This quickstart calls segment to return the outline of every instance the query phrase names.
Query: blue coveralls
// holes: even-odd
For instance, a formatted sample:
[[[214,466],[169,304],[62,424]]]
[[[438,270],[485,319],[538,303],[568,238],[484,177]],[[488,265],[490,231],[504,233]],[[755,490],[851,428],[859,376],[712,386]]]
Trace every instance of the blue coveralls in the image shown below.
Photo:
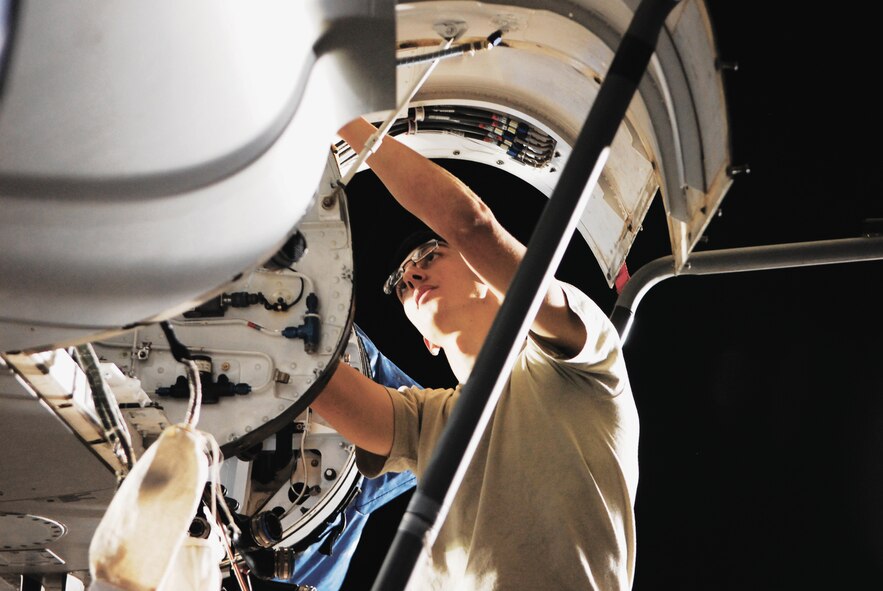
[[[361,491],[345,511],[345,527],[331,548],[332,556],[321,553],[324,537],[297,556],[295,564],[296,579],[290,583],[313,585],[320,591],[337,591],[344,581],[350,562],[370,513],[415,486],[416,479],[412,472],[386,473],[375,479],[362,478]],[[354,327],[365,349],[369,363],[369,376],[380,384],[393,387],[419,385],[382,354],[359,327]],[[343,518],[339,516],[326,530],[326,534],[343,524]]]

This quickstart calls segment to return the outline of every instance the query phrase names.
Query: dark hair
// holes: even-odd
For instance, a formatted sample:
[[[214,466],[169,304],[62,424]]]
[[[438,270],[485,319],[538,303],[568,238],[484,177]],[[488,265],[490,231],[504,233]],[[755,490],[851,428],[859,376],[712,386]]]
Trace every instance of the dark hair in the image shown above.
[[[405,237],[396,249],[387,266],[387,274],[390,274],[398,268],[407,255],[411,253],[414,249],[430,240],[435,239],[446,242],[442,237],[427,227],[425,227],[416,231]]]

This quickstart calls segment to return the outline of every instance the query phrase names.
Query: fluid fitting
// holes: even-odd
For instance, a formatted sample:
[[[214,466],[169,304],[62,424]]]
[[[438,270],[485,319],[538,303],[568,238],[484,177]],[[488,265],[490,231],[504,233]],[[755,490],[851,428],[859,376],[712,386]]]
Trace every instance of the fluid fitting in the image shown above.
[[[233,537],[233,545],[242,552],[252,551],[271,547],[282,540],[282,525],[279,517],[271,511],[265,511],[250,517],[235,513],[233,515],[234,520],[241,533]]]
[[[202,404],[217,404],[222,396],[244,395],[250,393],[252,389],[250,385],[246,383],[233,384],[225,374],[220,374],[215,382],[212,375],[212,361],[210,357],[202,355],[192,355],[192,359],[196,363],[199,370],[200,381],[202,388]],[[156,388],[156,393],[160,396],[167,396],[185,399],[190,397],[189,380],[184,376],[178,376],[173,386]]]
[[[291,548],[264,549],[242,554],[251,574],[262,580],[288,583],[296,586],[292,587],[292,591],[317,591],[315,587],[306,584],[298,585],[295,581],[295,560],[298,553]]]
[[[314,353],[317,351],[321,332],[320,317],[318,313],[318,299],[315,293],[310,293],[306,299],[306,303],[307,311],[304,316],[304,324],[294,327],[286,327],[282,332],[283,336],[290,339],[296,338],[300,338],[304,340],[304,348],[306,353]]]

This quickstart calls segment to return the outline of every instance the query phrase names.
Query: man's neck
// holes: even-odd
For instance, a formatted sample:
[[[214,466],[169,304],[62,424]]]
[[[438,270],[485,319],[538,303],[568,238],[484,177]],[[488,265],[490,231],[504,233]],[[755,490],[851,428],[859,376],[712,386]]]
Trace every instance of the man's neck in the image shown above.
[[[471,324],[468,330],[464,330],[450,336],[450,340],[442,347],[452,371],[460,383],[465,383],[472,371],[482,346],[493,322],[492,315],[483,322],[475,322]]]

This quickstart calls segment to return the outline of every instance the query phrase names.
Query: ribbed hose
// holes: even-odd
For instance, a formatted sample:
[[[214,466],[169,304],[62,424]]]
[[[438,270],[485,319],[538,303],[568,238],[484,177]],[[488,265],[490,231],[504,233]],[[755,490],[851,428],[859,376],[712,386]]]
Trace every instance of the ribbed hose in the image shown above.
[[[132,468],[136,459],[132,448],[131,437],[115,398],[112,393],[107,387],[101,374],[98,358],[91,344],[87,344],[76,346],[77,357],[88,381],[97,413],[105,436],[113,447],[114,452],[123,464],[123,476]]]

